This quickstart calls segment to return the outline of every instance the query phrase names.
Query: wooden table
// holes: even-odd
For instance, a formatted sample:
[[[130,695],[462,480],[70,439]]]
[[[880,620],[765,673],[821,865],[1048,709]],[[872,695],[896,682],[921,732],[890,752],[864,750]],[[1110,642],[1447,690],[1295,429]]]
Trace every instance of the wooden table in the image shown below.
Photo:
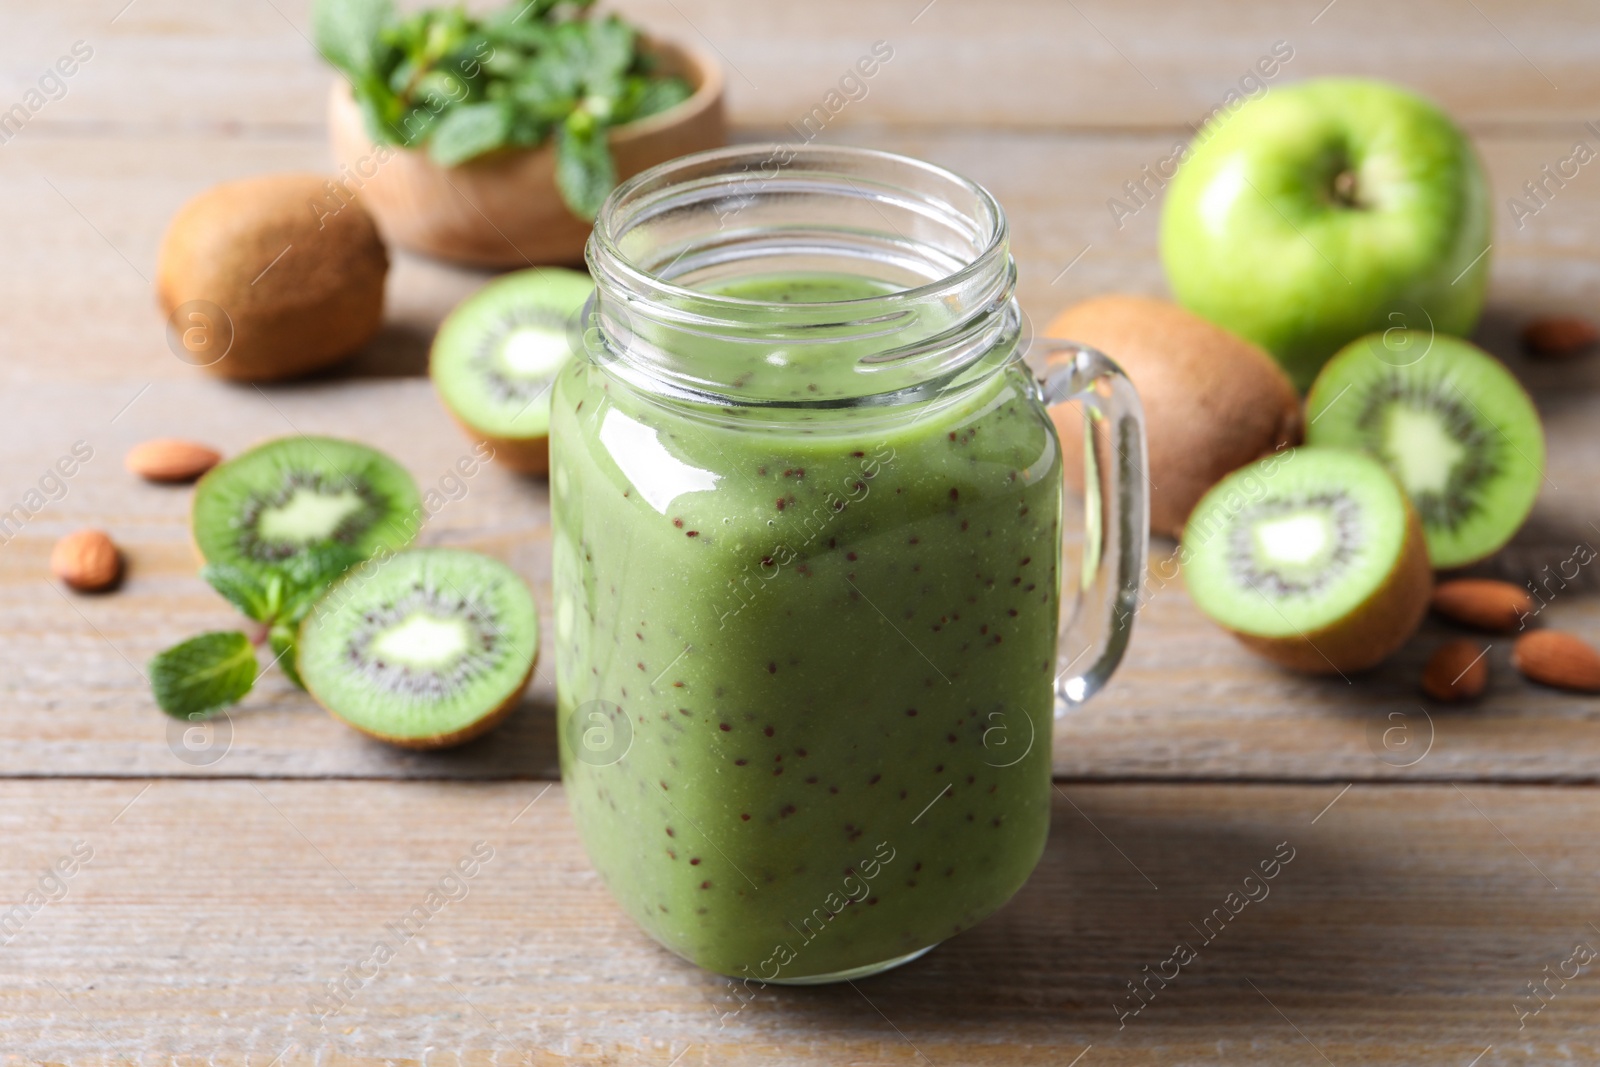
[[[1496,1064],[1600,1061],[1600,973],[1545,980],[1600,936],[1600,702],[1532,688],[1513,675],[1497,640],[1488,699],[1465,711],[1426,706],[1414,680],[1443,631],[1431,626],[1389,666],[1351,683],[1290,678],[1251,658],[1196,614],[1179,584],[1153,585],[1127,664],[1110,688],[1058,732],[1055,824],[1042,868],[1005,911],[906,970],[850,987],[768,991],[742,1007],[725,982],[671,959],[623,918],[586,864],[555,777],[549,673],[492,737],[443,756],[399,753],[344,730],[274,675],[208,737],[187,737],[153,708],[141,670],[150,655],[182,635],[231,624],[231,611],[198,580],[187,538],[187,491],[136,484],[120,467],[129,444],[176,433],[232,450],[295,430],[358,436],[398,456],[426,487],[465,449],[421,374],[433,326],[482,276],[397,256],[385,332],[352,366],[310,382],[260,389],[207,381],[169,354],[149,287],[157,241],[171,212],[212,182],[262,171],[329,166],[321,113],[329,76],[309,48],[303,0],[64,0],[6,10],[0,109],[21,98],[50,63],[83,40],[93,58],[0,149],[1,505],[17,501],[79,440],[94,456],[0,553],[0,972],[0,1051],[14,1064],[1084,1064]],[[1526,581],[1600,538],[1600,361],[1533,366],[1512,349],[1516,328],[1541,311],[1591,312],[1600,286],[1600,164],[1585,167],[1519,227],[1504,200],[1583,141],[1600,147],[1599,10],[1575,0],[1304,0],[1226,4],[941,0],[772,2],[634,0],[621,6],[660,32],[716,51],[727,64],[738,137],[782,137],[878,39],[895,54],[822,136],[922,155],[985,182],[1011,212],[1025,307],[1036,317],[1103,289],[1161,292],[1155,204],[1116,224],[1105,202],[1182,139],[1278,40],[1295,50],[1277,82],[1332,72],[1398,77],[1444,102],[1473,132],[1498,192],[1491,306],[1479,338],[1524,377],[1548,422],[1551,480],[1526,531],[1487,571]],[[424,543],[473,545],[518,567],[549,605],[548,514],[543,486],[490,468],[423,530]],[[319,1026],[314,1006],[329,983],[362,969],[376,939],[478,840],[495,850],[479,876]],[[52,540],[88,523],[107,526],[128,550],[129,578],[114,596],[69,596],[46,577]],[[1258,862],[1288,848],[1295,859],[1209,942],[1198,929]],[[1555,595],[1540,620],[1600,638],[1593,568]],[[1184,940],[1199,954],[1136,1015],[1128,991]]]

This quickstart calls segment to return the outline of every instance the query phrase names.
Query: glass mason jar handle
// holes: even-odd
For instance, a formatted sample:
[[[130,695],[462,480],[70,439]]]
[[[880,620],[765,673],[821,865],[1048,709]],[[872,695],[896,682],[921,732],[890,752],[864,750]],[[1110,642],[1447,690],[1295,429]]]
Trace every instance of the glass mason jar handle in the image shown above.
[[[1042,383],[1045,403],[1050,406],[1069,401],[1081,402],[1084,413],[1084,548],[1075,599],[1070,607],[1064,603],[1058,646],[1060,668],[1055,685],[1057,717],[1080,705],[1100,690],[1121,661],[1129,640],[1146,567],[1149,515],[1145,425],[1141,402],[1131,382],[1114,362],[1094,349],[1072,342],[1044,339],[1039,342],[1049,360],[1049,373]]]

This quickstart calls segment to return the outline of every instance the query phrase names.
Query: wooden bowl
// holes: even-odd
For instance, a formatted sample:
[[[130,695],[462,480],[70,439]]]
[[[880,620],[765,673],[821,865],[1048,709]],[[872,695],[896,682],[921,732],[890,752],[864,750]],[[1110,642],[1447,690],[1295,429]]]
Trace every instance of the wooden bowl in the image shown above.
[[[333,85],[329,105],[330,140],[341,179],[374,217],[386,239],[407,248],[452,262],[494,268],[580,263],[592,223],[574,217],[559,196],[554,179],[554,150],[549,141],[536,147],[500,150],[448,169],[433,163],[424,150],[374,145],[347,83],[341,78]],[[719,66],[698,53],[669,44],[650,44],[659,71],[684,77],[695,90],[691,98],[668,110],[612,130],[610,140],[619,182],[652,166],[684,154],[725,145],[724,78]]]

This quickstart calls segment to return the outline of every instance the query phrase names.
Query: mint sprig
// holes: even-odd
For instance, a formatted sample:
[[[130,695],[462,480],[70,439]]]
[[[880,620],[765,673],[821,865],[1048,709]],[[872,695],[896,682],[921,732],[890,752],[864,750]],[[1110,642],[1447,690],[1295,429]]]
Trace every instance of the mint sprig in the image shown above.
[[[274,661],[295,686],[304,689],[295,661],[298,625],[334,581],[362,559],[359,552],[337,543],[308,550],[261,574],[227,563],[206,564],[200,576],[246,617],[265,626],[265,639],[274,655]],[[218,631],[200,635],[164,650],[151,660],[149,674],[156,703],[169,714],[182,719],[198,719],[235,703],[249,693],[259,675],[254,644],[243,631]]]
[[[511,101],[499,100],[466,105],[448,110],[432,132],[428,149],[430,158],[442,166],[454,166],[508,143],[514,115]]]
[[[693,91],[684,79],[659,73],[640,46],[638,31],[614,15],[590,18],[591,0],[516,0],[480,18],[459,7],[432,8],[401,15],[389,0],[315,0],[312,23],[318,50],[347,78],[371,136],[377,143],[424,149],[441,166],[455,166],[506,146],[532,146],[554,141],[559,192],[572,214],[590,220],[617,181],[607,135],[612,128],[655,114],[687,99]]]
[[[155,700],[164,712],[176,718],[194,721],[237,702],[253,687],[258,671],[254,647],[245,633],[234,631],[216,631],[202,634],[163,651],[149,662],[149,675]]]
[[[307,548],[262,574],[226,563],[204,565],[199,575],[251,620],[270,624],[287,616],[302,617],[306,608],[330,584],[363,558],[358,551],[338,543]]]

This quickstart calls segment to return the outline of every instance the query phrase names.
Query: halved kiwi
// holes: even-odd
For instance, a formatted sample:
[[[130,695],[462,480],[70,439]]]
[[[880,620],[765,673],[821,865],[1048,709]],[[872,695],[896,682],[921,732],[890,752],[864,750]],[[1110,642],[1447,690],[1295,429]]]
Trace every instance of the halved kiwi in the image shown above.
[[[208,563],[229,563],[258,574],[287,563],[297,556],[338,546],[348,550],[357,558],[405,546],[415,534],[422,515],[420,494],[412,477],[391,458],[367,446],[337,438],[300,436],[271,440],[211,469],[197,484],[192,507],[192,531],[197,548]]]
[[[569,323],[594,289],[587,274],[556,268],[540,268],[511,273],[493,281],[458,305],[440,327],[431,350],[430,375],[446,408],[468,433],[494,447],[496,457],[514,470],[542,475],[548,468],[549,388],[572,353]]]
[[[1398,479],[1421,517],[1433,566],[1440,569],[1460,567],[1492,555],[1511,538],[1530,513],[1544,476],[1545,444],[1539,416],[1525,390],[1500,362],[1467,341],[1423,332],[1396,330],[1359,339],[1342,349],[1323,369],[1308,395],[1308,444],[1359,448],[1379,458]]]
[[[1421,523],[1395,479],[1373,458],[1357,451],[1306,447],[1274,455],[1231,474],[1210,490],[1195,508],[1184,530],[1181,558],[1185,582],[1196,605],[1253,650],[1285,666],[1310,673],[1353,672],[1373,667],[1399,648],[1418,627],[1428,607],[1432,581]]]
[[[333,715],[366,734],[404,747],[430,749],[463,743],[490,729],[508,715],[531,677],[538,650],[537,615],[531,593],[517,574],[499,561],[473,552],[436,548],[411,550],[354,568],[323,597],[300,625],[297,668],[312,696]]]

